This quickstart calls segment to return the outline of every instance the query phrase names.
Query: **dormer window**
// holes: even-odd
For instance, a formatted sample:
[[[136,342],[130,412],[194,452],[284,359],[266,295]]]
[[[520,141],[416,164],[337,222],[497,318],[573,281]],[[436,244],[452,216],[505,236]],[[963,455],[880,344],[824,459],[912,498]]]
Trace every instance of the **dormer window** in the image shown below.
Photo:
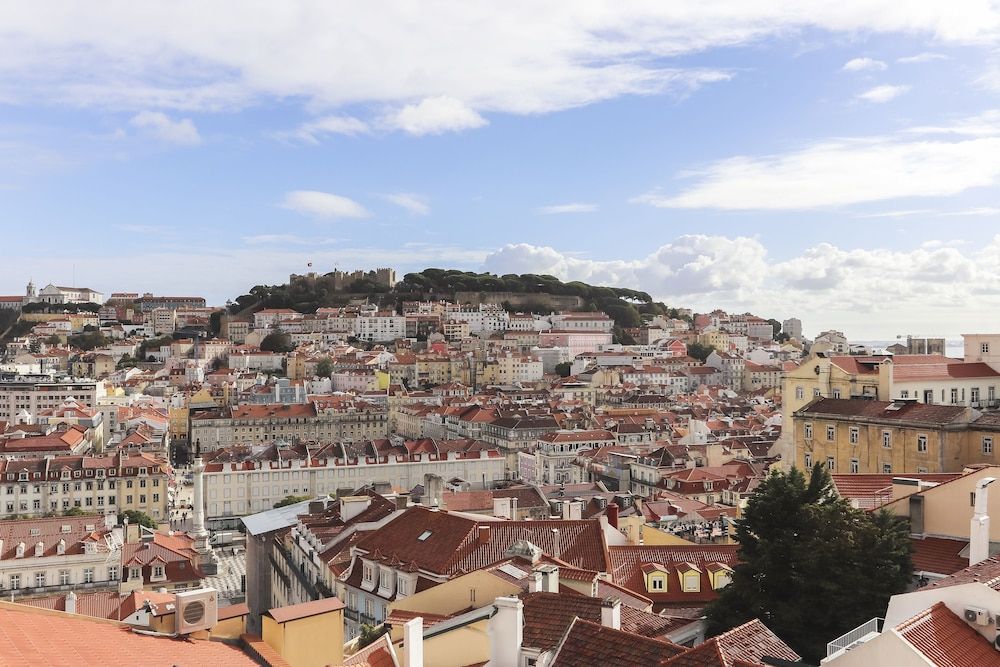
[[[665,591],[665,581],[664,577],[660,576],[655,576],[650,579],[650,587],[652,591]]]
[[[40,541],[35,544],[34,551],[35,557],[41,557],[44,553],[44,543]]]
[[[141,567],[134,566],[129,569],[129,573],[130,571],[129,578],[132,580],[138,580],[142,578],[141,571]]]
[[[25,550],[26,546],[24,542],[20,542],[16,547],[15,558],[23,558],[25,554]]]
[[[152,581],[165,579],[165,569],[163,565],[154,565],[153,567],[151,579]]]
[[[21,481],[27,481],[28,479],[28,473],[26,472],[20,472],[18,476],[18,480]]]
[[[699,572],[688,571],[683,574],[683,590],[686,592],[699,592],[700,590],[701,577]]]

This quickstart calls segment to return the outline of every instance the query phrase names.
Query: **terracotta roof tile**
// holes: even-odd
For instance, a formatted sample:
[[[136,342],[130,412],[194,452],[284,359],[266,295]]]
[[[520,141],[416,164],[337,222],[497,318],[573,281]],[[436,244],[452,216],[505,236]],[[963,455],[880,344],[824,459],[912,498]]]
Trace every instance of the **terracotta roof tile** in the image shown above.
[[[932,664],[941,667],[983,667],[1000,665],[1000,655],[987,640],[963,620],[945,606],[943,602],[939,602],[896,627],[897,632]]]
[[[912,559],[914,571],[919,572],[927,572],[944,575],[950,575],[960,571],[968,566],[968,558],[959,554],[968,547],[968,540],[931,537],[924,538],[912,538],[911,542],[913,546]]]
[[[605,667],[658,667],[667,659],[680,653],[685,650],[676,644],[643,637],[630,633],[605,627],[599,624],[579,619],[575,619],[564,637],[552,662],[550,667],[591,667],[598,665]]]
[[[100,667],[128,664],[155,667],[170,667],[176,665],[212,665],[216,667],[250,667],[258,664],[237,648],[218,642],[146,636],[134,633],[131,628],[117,623],[52,612],[2,602],[0,606],[0,665],[76,665]]]

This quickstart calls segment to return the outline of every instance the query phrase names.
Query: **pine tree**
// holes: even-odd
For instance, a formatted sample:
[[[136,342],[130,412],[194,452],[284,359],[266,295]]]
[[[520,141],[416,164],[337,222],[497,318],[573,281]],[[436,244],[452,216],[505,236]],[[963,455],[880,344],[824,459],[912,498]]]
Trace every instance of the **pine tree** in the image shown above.
[[[890,596],[904,591],[912,578],[909,531],[905,520],[883,511],[872,514],[852,508],[835,494],[830,476],[820,464],[813,467],[808,482],[802,472],[794,468],[787,474],[775,471],[761,483],[736,526],[736,538],[740,545],[740,563],[735,569],[732,581],[708,608],[708,633],[714,635],[756,617],[807,659],[817,661],[824,656],[826,643],[873,617],[883,615]]]

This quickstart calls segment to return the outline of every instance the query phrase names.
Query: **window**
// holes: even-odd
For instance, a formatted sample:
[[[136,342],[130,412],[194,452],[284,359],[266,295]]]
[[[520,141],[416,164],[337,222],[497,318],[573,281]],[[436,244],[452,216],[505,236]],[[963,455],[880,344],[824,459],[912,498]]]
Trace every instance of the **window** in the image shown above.
[[[928,448],[927,449],[927,444],[928,440],[926,435],[918,435],[917,440],[917,453],[926,453]]]
[[[59,585],[65,586],[70,584],[70,574],[69,570],[59,570]]]
[[[46,586],[46,572],[35,572],[35,588],[41,588]]]
[[[826,437],[827,441],[834,441],[836,433],[835,430],[835,426],[829,425],[826,429]]]
[[[988,436],[982,438],[982,454],[992,454],[993,448],[993,438]]]
[[[799,386],[797,386],[795,390],[795,395],[796,399],[801,400],[805,399],[804,398],[804,391],[803,387]]]
[[[421,533],[418,537],[418,541],[425,541],[432,535],[432,531],[426,530]]]
[[[885,462],[882,466],[882,474],[891,474],[892,472],[892,465]]]
[[[131,567],[129,572],[129,576],[130,580],[141,580],[142,576],[140,567]]]
[[[165,573],[163,565],[156,565],[153,567],[152,578],[155,579],[160,579],[165,578]]]
[[[859,441],[859,427],[850,427],[849,438],[850,444],[857,444]]]
[[[813,391],[813,397],[819,397],[821,394],[820,389],[818,388],[814,388]]]
[[[859,473],[859,460],[855,458],[851,459],[850,470],[851,474],[855,474]]]
[[[924,474],[928,473],[928,469],[925,467],[918,467],[917,469],[917,473],[920,474]]]
[[[813,429],[812,424],[808,423],[804,425],[804,437],[807,439],[811,439],[813,436]]]
[[[804,460],[805,468],[810,469],[812,468],[812,455],[809,453],[805,453],[804,458]]]
[[[83,579],[84,583],[93,583],[94,579],[94,568],[85,568],[83,571]]]
[[[970,401],[974,403],[978,403],[980,399],[980,392],[978,387],[974,387],[970,389]]]
[[[995,386],[991,386],[989,387],[988,388],[987,395],[987,399],[990,401],[994,401],[996,397],[996,395]]]
[[[684,574],[684,592],[695,592],[700,591],[700,581],[701,579],[700,574],[693,572],[688,572]]]
[[[990,350],[990,344],[987,342],[982,342],[980,345],[981,354],[989,354]]]
[[[21,585],[21,578],[19,574],[11,574],[9,578],[10,588],[14,590],[20,589]]]
[[[374,578],[374,568],[372,565],[365,563],[363,571],[363,580],[368,583],[373,582]]]
[[[828,455],[827,460],[827,466],[830,471],[835,471],[835,461],[834,457]]]
[[[900,391],[900,398],[904,398],[904,399],[909,397],[909,391],[904,389]]]
[[[117,581],[119,578],[119,567],[115,566],[108,567],[107,578],[110,581]]]
[[[882,446],[885,448],[891,448],[891,431],[882,431]]]
[[[958,394],[958,389],[953,387],[950,391],[950,401],[953,405],[959,402]]]
[[[651,578],[651,591],[663,591],[665,587],[665,581],[663,577],[659,576]]]

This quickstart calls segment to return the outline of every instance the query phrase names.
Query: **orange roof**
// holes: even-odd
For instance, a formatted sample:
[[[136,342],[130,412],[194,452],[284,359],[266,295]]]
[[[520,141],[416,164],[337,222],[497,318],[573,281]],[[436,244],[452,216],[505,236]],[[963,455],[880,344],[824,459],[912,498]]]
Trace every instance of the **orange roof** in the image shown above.
[[[346,605],[337,598],[331,597],[304,603],[272,609],[266,613],[278,623],[283,623],[333,611],[344,609]]]
[[[896,631],[911,645],[932,664],[942,667],[971,667],[989,665],[996,665],[998,661],[997,652],[990,643],[967,623],[950,610],[943,602],[939,602],[896,627]]]
[[[183,665],[212,665],[216,667],[244,666],[251,667],[259,664],[238,649],[224,643],[148,636],[135,633],[126,625],[111,621],[93,619],[9,603],[0,603],[0,665],[76,665],[100,667],[118,664],[139,664],[149,667]]]

